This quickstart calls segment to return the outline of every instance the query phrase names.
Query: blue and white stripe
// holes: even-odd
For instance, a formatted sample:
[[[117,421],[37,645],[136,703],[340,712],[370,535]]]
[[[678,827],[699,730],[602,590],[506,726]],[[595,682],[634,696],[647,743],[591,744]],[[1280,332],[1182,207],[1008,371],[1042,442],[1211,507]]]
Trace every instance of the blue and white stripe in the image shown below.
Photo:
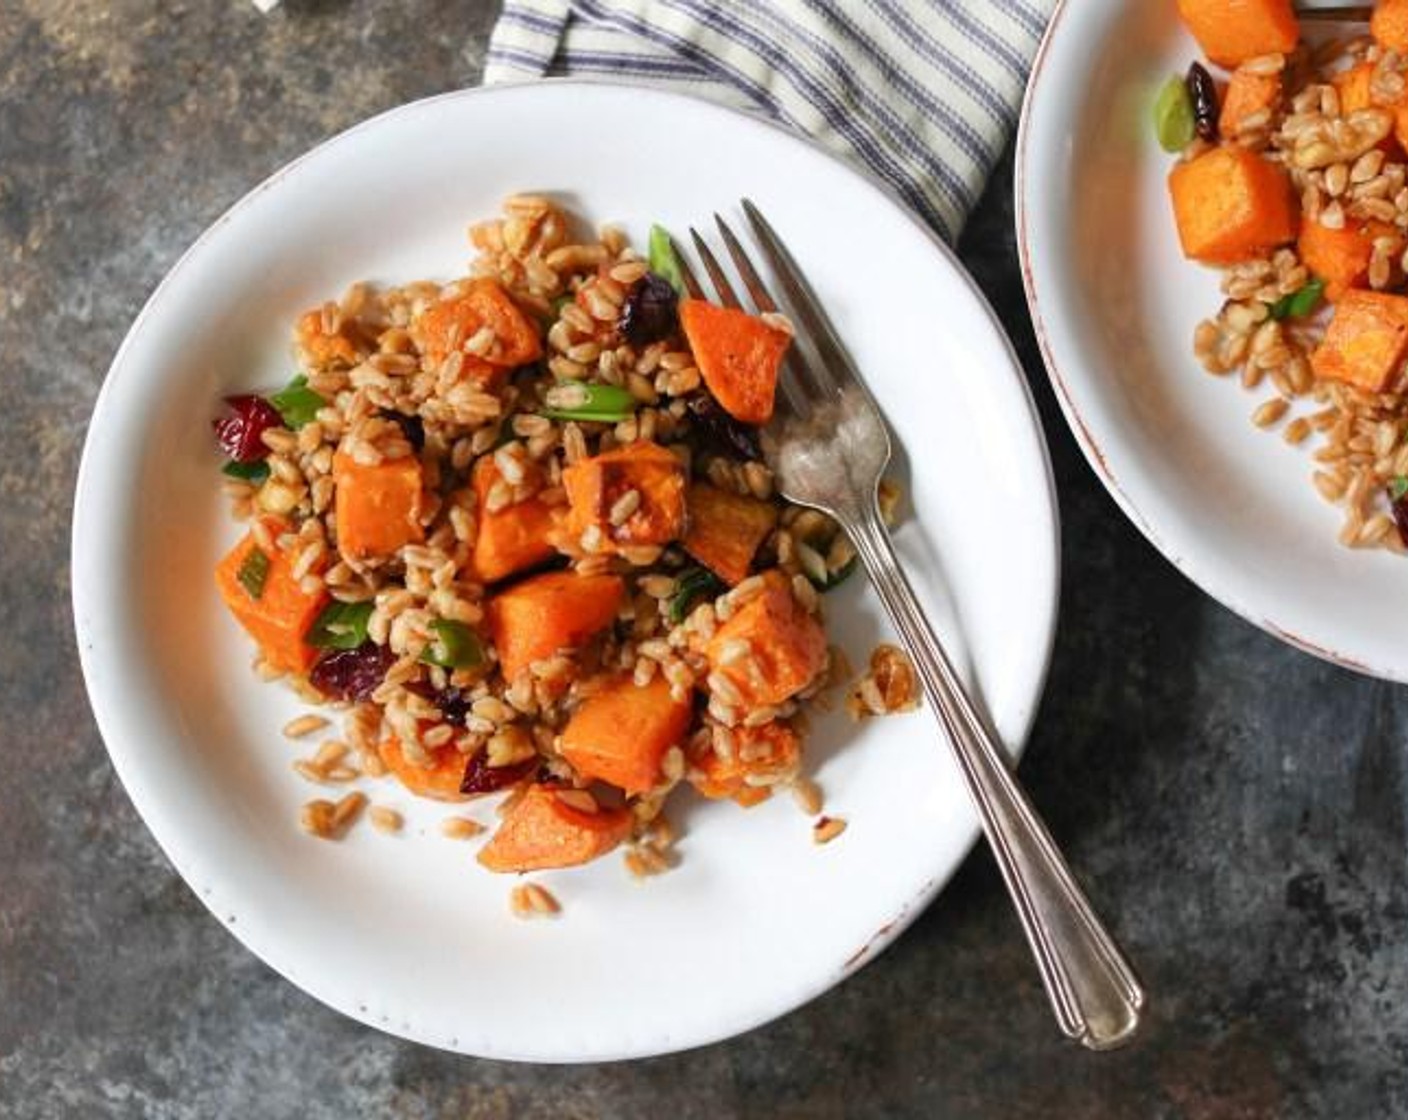
[[[769,116],[809,135],[876,174],[948,239],[955,237],[1014,128],[1026,75],[1055,0],[507,0],[490,42],[485,82],[505,82],[547,75],[587,74],[664,85]]]

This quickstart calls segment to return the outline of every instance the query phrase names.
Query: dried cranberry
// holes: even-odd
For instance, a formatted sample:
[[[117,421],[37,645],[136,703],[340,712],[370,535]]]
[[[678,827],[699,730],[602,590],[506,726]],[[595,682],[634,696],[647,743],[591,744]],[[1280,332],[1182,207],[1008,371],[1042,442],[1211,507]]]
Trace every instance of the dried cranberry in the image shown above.
[[[400,427],[404,437],[417,454],[424,449],[425,442],[425,433],[423,421],[419,415],[409,415],[395,410],[382,410],[381,415],[385,418],[394,422]]]
[[[662,339],[674,331],[677,321],[677,294],[673,286],[665,279],[653,273],[646,273],[631,286],[626,295],[618,325],[621,335],[634,346],[644,346]]]
[[[1219,112],[1216,85],[1208,70],[1196,61],[1191,64],[1185,80],[1194,111],[1195,128],[1198,136],[1207,141],[1215,141],[1218,137],[1218,118]]]
[[[389,648],[368,640],[355,649],[331,652],[318,661],[309,675],[310,683],[328,698],[350,701],[362,701],[368,699],[381,683],[396,658]]]
[[[471,700],[467,692],[457,687],[449,686],[434,693],[429,699],[439,711],[444,721],[455,726],[463,727],[471,708]]]
[[[491,793],[521,781],[534,771],[539,761],[535,758],[506,766],[492,767],[487,764],[485,751],[479,750],[468,759],[459,792],[466,794]]]
[[[742,423],[731,416],[710,396],[703,394],[690,401],[689,408],[706,440],[732,456],[748,460],[758,460],[763,458],[755,429]]]
[[[1390,490],[1390,502],[1391,510],[1400,539],[1408,547],[1408,491],[1395,498]]]
[[[266,458],[268,451],[261,438],[265,430],[281,426],[283,422],[281,415],[268,401],[258,395],[244,394],[223,398],[230,411],[225,415],[211,421],[218,445],[233,461],[244,463],[254,462]]]

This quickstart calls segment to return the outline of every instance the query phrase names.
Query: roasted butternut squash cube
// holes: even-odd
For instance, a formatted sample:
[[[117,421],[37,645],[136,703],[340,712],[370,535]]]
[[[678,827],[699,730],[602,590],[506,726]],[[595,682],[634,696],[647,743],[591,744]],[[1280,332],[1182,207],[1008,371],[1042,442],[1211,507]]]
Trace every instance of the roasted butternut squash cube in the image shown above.
[[[791,338],[790,333],[768,321],[735,308],[725,308],[697,299],[684,299],[679,304],[680,323],[705,384],[723,409],[743,423],[758,425],[767,423],[773,412],[778,374]]]
[[[732,730],[734,745],[731,757],[725,758],[711,748],[704,750],[693,760],[688,780],[702,796],[712,799],[731,798],[748,808],[768,798],[770,784],[787,780],[795,774],[800,764],[801,742],[796,732],[786,723],[773,721],[754,728],[740,727]]]
[[[1378,0],[1372,14],[1370,28],[1372,36],[1383,48],[1403,54],[1408,53],[1408,0]]]
[[[1276,106],[1281,96],[1281,78],[1279,74],[1261,75],[1239,69],[1232,74],[1224,95],[1219,117],[1219,130],[1222,135],[1229,137],[1236,135],[1244,121],[1265,110],[1270,110]]]
[[[375,464],[358,463],[352,455],[339,451],[333,461],[335,521],[339,550],[344,557],[355,562],[385,559],[405,545],[423,541],[424,535],[420,520],[423,500],[422,468],[419,459],[413,456],[384,460]]]
[[[565,525],[569,537],[576,543],[593,545],[587,551],[608,552],[624,547],[667,544],[679,537],[685,528],[685,466],[670,451],[650,441],[639,441],[578,462],[563,470],[562,479],[570,506]]]
[[[504,677],[511,680],[532,664],[566,649],[576,648],[613,623],[624,594],[624,584],[620,577],[611,574],[581,575],[571,571],[547,573],[518,582],[492,598],[487,608],[489,627]]]
[[[1321,378],[1340,381],[1370,392],[1381,392],[1400,389],[1404,383],[1404,366],[1408,353],[1408,298],[1377,292],[1350,290],[1336,306],[1333,318],[1323,340],[1310,357],[1313,370]]]
[[[1295,238],[1297,206],[1290,180],[1283,168],[1248,150],[1223,146],[1176,165],[1170,175],[1169,184],[1181,244],[1187,256],[1210,264],[1230,264],[1252,258]]]
[[[572,715],[561,736],[561,753],[581,777],[614,785],[629,795],[640,795],[660,783],[662,758],[671,747],[678,745],[688,729],[692,714],[692,697],[674,698],[669,682],[658,674],[646,685],[637,685],[630,675],[614,679],[589,696]]]
[[[595,812],[586,812],[563,801],[554,789],[544,784],[527,787],[507,809],[495,834],[477,855],[481,865],[494,872],[524,872],[576,866],[600,857],[618,846],[632,831],[632,815],[629,809],[600,809]]]
[[[749,573],[755,555],[777,523],[777,510],[770,502],[730,493],[706,483],[696,483],[690,486],[687,496],[688,528],[681,543],[688,553],[730,585],[738,585]]]
[[[280,550],[264,551],[251,531],[216,565],[216,582],[223,601],[242,627],[256,640],[266,662],[275,669],[302,674],[312,667],[319,652],[305,641],[305,635],[330,597],[324,590],[306,593],[293,573],[294,558]],[[285,521],[266,517],[265,524],[274,538],[288,529]]]
[[[823,627],[796,601],[788,577],[774,569],[762,575],[763,590],[736,608],[729,619],[718,628],[704,650],[712,673],[726,678],[741,702],[751,709],[779,705],[810,685],[827,663],[827,643]]]
[[[1312,274],[1325,282],[1327,299],[1337,303],[1349,289],[1367,287],[1367,278],[1376,240],[1384,239],[1394,244],[1388,250],[1395,262],[1402,250],[1402,236],[1395,226],[1381,222],[1354,223],[1338,230],[1329,229],[1316,220],[1305,217],[1302,221],[1297,248],[1302,261]]]
[[[1232,68],[1251,58],[1273,53],[1287,54],[1294,50],[1300,38],[1299,23],[1290,0],[1177,0],[1180,16],[1209,59],[1224,67]]]
[[[324,331],[322,309],[313,309],[300,316],[296,326],[295,335],[297,343],[309,363],[318,368],[337,366],[353,366],[359,359],[358,351],[351,341],[341,332],[328,333]]]
[[[430,765],[422,766],[408,758],[400,740],[394,736],[388,736],[378,745],[378,753],[384,765],[408,791],[418,796],[449,802],[457,802],[469,799],[460,790],[468,760],[466,755],[452,744],[429,750]]]
[[[552,538],[555,526],[554,511],[539,497],[535,496],[495,510],[488,509],[489,493],[502,477],[492,455],[485,455],[476,462],[471,479],[477,501],[476,530],[469,568],[472,578],[482,582],[495,582],[520,571],[536,566],[555,554]]]
[[[437,365],[454,352],[464,354],[462,377],[481,385],[490,386],[499,384],[511,369],[537,360],[542,354],[539,326],[521,310],[501,284],[490,277],[471,280],[455,293],[444,297],[424,309],[412,323],[411,333],[430,365]],[[480,352],[465,350],[486,327],[492,336],[489,345]]]
[[[1331,80],[1339,96],[1341,114],[1346,116],[1350,113],[1372,107],[1372,77],[1376,66],[1369,62],[1362,62],[1335,75]]]

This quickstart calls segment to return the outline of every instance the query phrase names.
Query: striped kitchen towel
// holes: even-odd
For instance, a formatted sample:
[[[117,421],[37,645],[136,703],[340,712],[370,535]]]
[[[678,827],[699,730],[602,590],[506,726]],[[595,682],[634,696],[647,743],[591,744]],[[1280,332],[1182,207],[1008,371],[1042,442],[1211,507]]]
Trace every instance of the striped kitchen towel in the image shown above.
[[[1055,0],[507,0],[490,42],[485,82],[504,82],[542,76],[588,75],[670,86],[773,117],[872,171],[949,240],[955,238],[1015,127],[1025,80]]]

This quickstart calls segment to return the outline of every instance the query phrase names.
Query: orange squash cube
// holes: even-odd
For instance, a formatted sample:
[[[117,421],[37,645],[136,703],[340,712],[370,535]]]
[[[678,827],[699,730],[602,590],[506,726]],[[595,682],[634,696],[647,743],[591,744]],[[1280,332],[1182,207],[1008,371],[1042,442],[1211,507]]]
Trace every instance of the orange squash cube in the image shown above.
[[[660,783],[662,756],[683,738],[692,717],[692,698],[675,699],[668,681],[657,674],[646,686],[637,685],[630,676],[619,677],[592,694],[575,711],[561,734],[561,753],[583,778],[610,783],[629,795],[642,794]]]
[[[734,308],[721,307],[702,300],[684,299],[679,303],[679,319],[704,382],[722,408],[735,418],[747,424],[760,425],[769,422],[774,408],[776,384],[783,359],[791,341],[791,334],[765,319]]]
[[[466,283],[458,293],[442,298],[422,311],[413,322],[411,332],[430,365],[437,365],[455,351],[465,355],[462,376],[478,384],[490,386],[499,384],[511,369],[537,360],[543,354],[539,328],[518,306],[506,290],[493,278],[481,278]],[[467,353],[463,347],[485,327],[492,332],[493,342],[482,354]]]
[[[624,547],[667,544],[680,536],[685,526],[685,471],[682,462],[668,450],[650,441],[639,441],[572,464],[561,473],[570,508],[564,526],[573,543],[580,543],[584,534],[593,528],[598,539],[592,551],[609,552]]]
[[[562,650],[579,646],[613,623],[624,594],[624,582],[615,574],[582,575],[570,571],[552,572],[526,579],[498,593],[487,605],[489,627],[504,677],[510,681],[535,661],[544,660]]]
[[[747,577],[757,551],[776,525],[777,509],[771,503],[727,492],[706,483],[694,483],[689,489],[687,497],[688,527],[682,542],[683,548],[694,558],[730,585],[736,585]]]
[[[746,808],[767,799],[771,792],[767,784],[754,784],[748,780],[783,781],[795,774],[800,763],[801,743],[798,734],[787,724],[773,721],[754,728],[741,727],[733,729],[734,747],[732,758],[723,758],[711,748],[703,751],[693,763],[689,776],[690,782],[701,795],[710,799],[732,798]]]
[[[468,758],[453,744],[430,750],[431,766],[419,766],[407,757],[399,739],[393,735],[382,740],[378,747],[378,752],[383,763],[408,791],[418,796],[449,802],[457,802],[470,799],[460,791]]]
[[[779,705],[811,684],[827,662],[827,640],[822,626],[795,600],[788,577],[776,569],[763,574],[763,590],[737,608],[704,648],[712,673],[726,678],[745,705],[754,709]]]
[[[319,652],[305,641],[305,635],[330,598],[324,589],[311,594],[303,590],[293,572],[294,558],[281,550],[263,551],[251,531],[218,563],[215,574],[217,585],[223,600],[236,619],[258,644],[266,661],[271,667],[287,672],[302,673],[311,668]],[[257,549],[264,555],[267,566],[261,580],[247,580],[259,586],[257,597],[239,576]],[[274,538],[288,529],[280,519],[266,518],[264,523]]]
[[[1253,258],[1296,237],[1297,205],[1288,175],[1282,168],[1252,152],[1236,147],[1217,147],[1192,160],[1179,163],[1170,173],[1169,184],[1181,246],[1188,257],[1211,264],[1229,264]]]
[[[1408,52],[1408,0],[1377,0],[1371,19],[1370,28],[1373,37],[1385,50],[1394,50],[1401,55]]]
[[[1259,75],[1239,69],[1232,74],[1224,95],[1219,117],[1219,130],[1225,136],[1232,137],[1238,132],[1242,122],[1256,114],[1275,107],[1281,96],[1281,75]]]
[[[317,367],[340,366],[351,366],[357,363],[359,355],[351,341],[341,332],[329,334],[324,332],[322,309],[314,309],[307,312],[298,320],[295,331],[296,341],[309,362]]]
[[[585,812],[561,800],[554,789],[544,784],[527,787],[507,809],[499,828],[478,854],[478,861],[489,870],[497,872],[523,872],[576,866],[600,857],[618,846],[632,831],[632,815],[629,809],[600,809],[596,812]]]
[[[373,465],[359,463],[350,455],[339,451],[333,458],[335,521],[339,550],[345,558],[357,562],[387,558],[405,545],[423,541],[424,535],[420,520],[423,498],[422,468],[419,459],[413,456],[383,461]]]
[[[1349,289],[1367,287],[1367,276],[1376,240],[1386,238],[1394,241],[1397,247],[1391,251],[1394,258],[1400,255],[1402,238],[1396,226],[1381,222],[1358,223],[1334,231],[1308,217],[1303,218],[1297,248],[1302,261],[1311,273],[1326,283],[1326,299],[1337,303]]]
[[[492,455],[485,455],[476,462],[471,479],[477,502],[476,533],[469,565],[470,577],[481,582],[494,582],[543,562],[556,553],[552,540],[555,525],[554,512],[540,497],[534,496],[493,511],[488,510],[488,495],[501,476]]]
[[[1382,392],[1400,389],[1404,384],[1404,366],[1408,353],[1408,298],[1377,292],[1350,290],[1336,306],[1333,318],[1323,340],[1311,356],[1312,368],[1318,377],[1344,382],[1369,392]]]
[[[1209,59],[1224,67],[1233,68],[1252,58],[1273,53],[1287,54],[1294,50],[1300,38],[1299,23],[1290,0],[1177,0],[1180,16]]]

